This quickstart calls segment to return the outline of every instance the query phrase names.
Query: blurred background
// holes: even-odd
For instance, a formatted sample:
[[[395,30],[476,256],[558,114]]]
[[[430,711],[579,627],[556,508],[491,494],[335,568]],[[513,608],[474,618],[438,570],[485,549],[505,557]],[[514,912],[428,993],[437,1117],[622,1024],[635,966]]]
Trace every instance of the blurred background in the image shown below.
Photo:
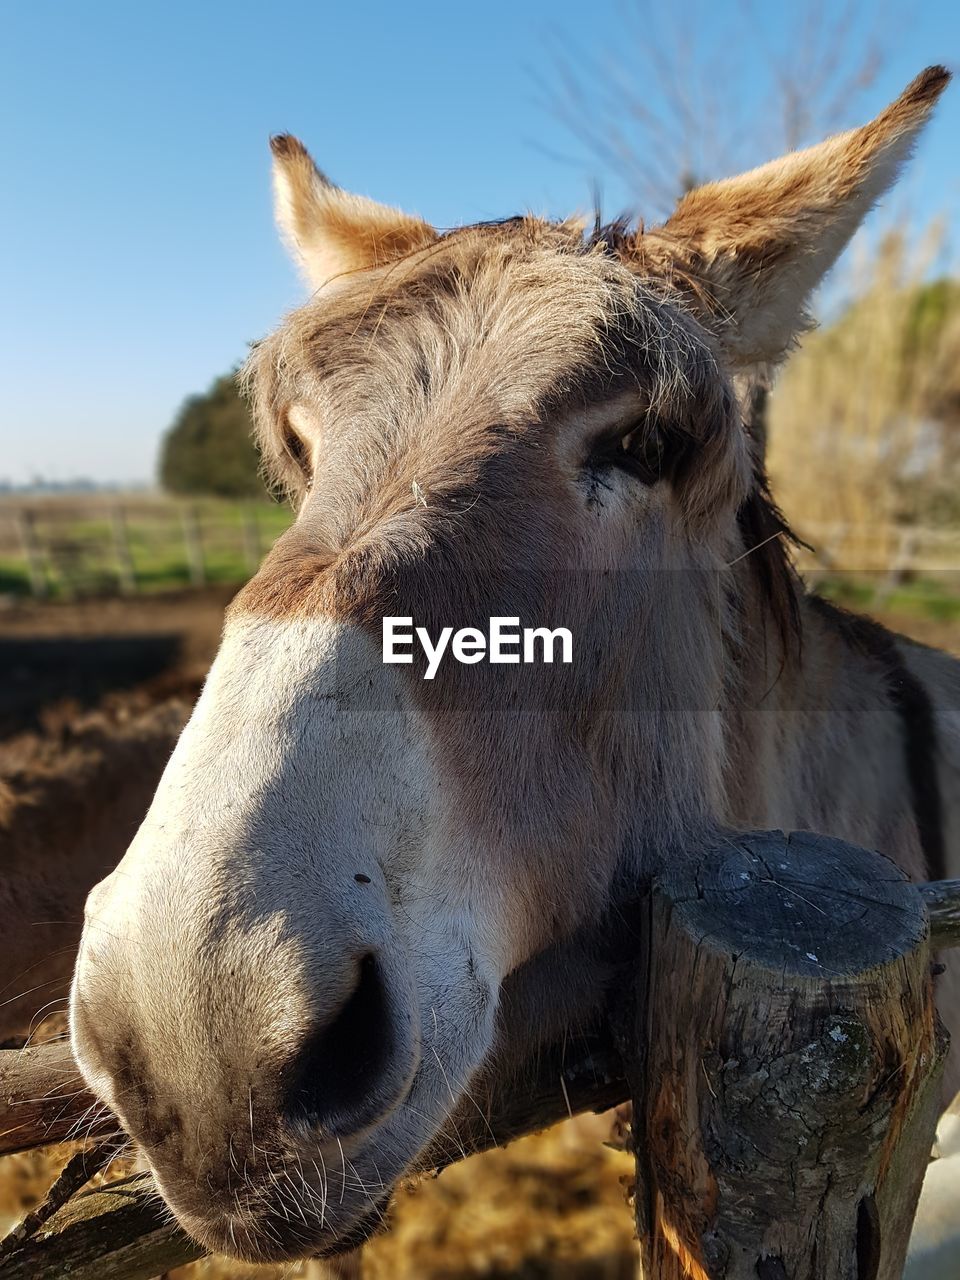
[[[640,0],[513,2],[329,5],[291,0],[73,4],[3,4],[0,129],[7,180],[0,210],[2,273],[0,423],[0,839],[26,869],[78,887],[122,854],[216,647],[223,607],[292,516],[263,486],[235,373],[249,346],[304,296],[272,227],[267,137],[280,130],[299,134],[334,181],[447,226],[528,211],[560,217],[581,210],[659,221],[684,191],[869,119],[929,62],[957,63],[960,12],[954,4],[815,0],[779,7],[741,0],[671,6]],[[949,89],[899,186],[870,217],[816,301],[819,329],[806,338],[773,388],[758,387],[754,405],[776,497],[807,544],[801,567],[819,589],[927,642],[960,652],[960,87]],[[398,1198],[393,1232],[366,1248],[365,1276],[626,1278],[635,1272],[629,1213],[619,1211],[632,1160],[602,1143],[611,1122],[590,1118],[473,1160]],[[61,1032],[64,985],[79,923],[36,907],[15,972],[0,976],[0,1039],[10,1046]],[[6,1230],[42,1193],[66,1152],[0,1160],[0,1230]],[[207,1260],[176,1275],[252,1276],[253,1269]],[[0,864],[0,906],[17,898]]]

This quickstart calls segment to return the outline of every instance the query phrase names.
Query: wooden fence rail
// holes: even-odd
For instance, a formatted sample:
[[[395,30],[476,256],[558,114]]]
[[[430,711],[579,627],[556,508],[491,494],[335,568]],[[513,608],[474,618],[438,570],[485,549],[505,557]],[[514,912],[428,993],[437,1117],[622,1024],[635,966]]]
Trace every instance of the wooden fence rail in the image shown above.
[[[62,594],[120,592],[131,595],[156,577],[162,565],[181,580],[198,586],[229,570],[237,582],[255,572],[267,547],[285,524],[290,513],[268,502],[215,500],[186,503],[164,498],[128,496],[124,499],[88,498],[12,501],[0,506],[0,574],[15,565],[17,576],[37,599],[55,592]],[[800,550],[801,567],[813,584],[825,575],[871,573],[879,600],[890,594],[911,574],[933,575],[947,572],[960,582],[960,528],[931,528],[915,525],[862,527],[839,522],[803,525],[800,531],[816,551]]]
[[[902,1271],[912,1219],[934,1135],[947,1040],[934,1014],[933,997],[937,950],[960,944],[960,881],[915,887],[885,857],[819,835],[768,833],[721,834],[708,847],[627,893],[607,918],[519,970],[505,985],[498,1042],[462,1113],[453,1117],[459,1149],[440,1144],[423,1157],[423,1168],[440,1168],[463,1155],[544,1127],[574,1112],[632,1100],[637,1169],[636,1217],[645,1277],[669,1280],[896,1280]],[[200,1255],[198,1247],[170,1221],[145,1174],[71,1199],[32,1234],[0,1249],[2,1280],[49,1280],[67,1274],[80,1280],[144,1280]],[[0,1153],[67,1138],[90,1105],[64,1045],[0,1053]],[[564,1034],[563,1000],[579,988],[577,1036]],[[529,1039],[553,1001],[555,1033],[546,1042]]]
[[[810,546],[800,549],[798,560],[807,580],[814,584],[825,575],[851,576],[866,573],[876,580],[876,599],[884,600],[912,575],[929,576],[947,574],[956,579],[960,573],[960,528],[931,528],[918,525],[902,525],[879,524],[867,527],[847,522],[813,523],[798,521],[798,532]]]
[[[264,502],[199,501],[190,503],[151,497],[131,499],[50,500],[34,505],[24,502],[0,505],[0,580],[7,580],[14,589],[28,590],[36,598],[112,593],[133,594],[149,586],[190,584],[199,587],[212,580],[241,581],[255,572],[266,548],[288,523],[289,513],[281,507]]]

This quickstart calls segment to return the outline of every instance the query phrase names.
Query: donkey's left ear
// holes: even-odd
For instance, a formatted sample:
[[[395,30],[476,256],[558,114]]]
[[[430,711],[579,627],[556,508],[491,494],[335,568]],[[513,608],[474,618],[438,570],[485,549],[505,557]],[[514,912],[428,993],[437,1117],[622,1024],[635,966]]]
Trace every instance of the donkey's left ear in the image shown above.
[[[811,293],[841,253],[866,213],[895,179],[950,76],[943,67],[925,69],[873,122],[737,177],[691,190],[664,226],[641,238],[642,251],[690,292],[736,368],[780,360],[809,321],[804,309]]]
[[[349,274],[394,261],[419,248],[427,247],[437,239],[437,233],[423,220],[361,196],[351,195],[335,185],[318,169],[302,142],[288,134],[271,137],[276,219],[282,235],[310,285],[316,290]]]

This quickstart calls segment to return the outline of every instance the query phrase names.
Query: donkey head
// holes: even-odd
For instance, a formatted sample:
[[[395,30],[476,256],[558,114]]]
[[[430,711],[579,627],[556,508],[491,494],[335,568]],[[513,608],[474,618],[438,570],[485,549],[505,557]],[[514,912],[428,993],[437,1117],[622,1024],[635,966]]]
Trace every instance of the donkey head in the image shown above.
[[[780,360],[805,324],[805,302],[871,205],[893,179],[948,77],[933,68],[869,125],[744,175],[690,192],[664,226],[645,232],[521,218],[439,234],[424,222],[339,190],[320,174],[296,139],[273,140],[278,218],[314,292],[253,354],[248,369],[261,448],[273,475],[292,493],[298,517],[230,608],[221,649],[143,825],[119,868],[91,893],[72,1001],[73,1046],[88,1082],[141,1145],[163,1195],[185,1227],[208,1247],[268,1259],[339,1250],[363,1236],[393,1184],[440,1131],[491,1048],[502,980],[524,960],[599,912],[627,859],[666,857],[722,812],[724,634],[735,626],[715,576],[765,530],[776,530],[731,385],[738,372]],[[422,660],[386,666],[380,649],[383,617],[409,617],[435,638],[443,627],[486,629],[492,616],[572,631],[572,665],[448,661],[427,681]]]

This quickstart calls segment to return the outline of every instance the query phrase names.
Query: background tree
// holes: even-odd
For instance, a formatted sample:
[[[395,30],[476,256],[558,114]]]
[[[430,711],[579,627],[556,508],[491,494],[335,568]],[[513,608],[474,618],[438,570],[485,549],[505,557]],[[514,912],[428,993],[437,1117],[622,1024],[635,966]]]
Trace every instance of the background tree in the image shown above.
[[[259,469],[259,456],[252,437],[252,425],[248,408],[238,390],[235,373],[218,377],[205,393],[191,396],[183,404],[162,442],[159,467],[161,485],[169,492],[181,494],[212,494],[225,497],[263,496],[264,488]]]
[[[546,86],[546,103],[599,172],[615,172],[628,185],[638,212],[648,219],[665,217],[684,193],[697,185],[743,171],[787,151],[814,143],[875,113],[871,92],[885,63],[893,31],[884,6],[858,0],[806,0],[792,8],[786,21],[771,22],[772,11],[750,0],[740,0],[721,12],[705,0],[668,8],[651,0],[627,0],[610,46],[592,58],[560,39],[554,52],[555,79]],[[780,40],[774,38],[772,26],[781,27]]]
[[[937,236],[910,247],[902,229],[893,229],[851,269],[850,302],[835,320],[805,338],[802,349],[785,367],[772,398],[768,465],[775,490],[799,532],[820,549],[827,564],[841,570],[886,570],[894,567],[918,529],[943,529],[960,525],[960,448],[957,443],[960,414],[960,283],[949,278],[929,279],[930,263],[937,253]]]

